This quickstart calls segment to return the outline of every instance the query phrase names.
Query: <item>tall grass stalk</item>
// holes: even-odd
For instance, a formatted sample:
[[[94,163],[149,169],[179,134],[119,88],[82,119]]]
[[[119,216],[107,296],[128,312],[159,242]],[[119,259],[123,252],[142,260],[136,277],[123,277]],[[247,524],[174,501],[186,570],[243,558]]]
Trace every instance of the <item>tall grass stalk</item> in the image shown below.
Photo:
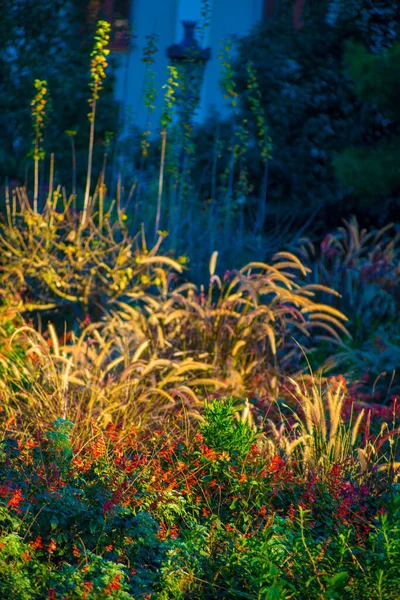
[[[234,78],[234,74],[232,66],[232,61],[234,38],[231,36],[221,43],[221,48],[219,54],[219,59],[221,62],[221,74],[220,85],[225,99],[230,101],[233,114],[233,119],[230,146],[230,157],[228,166],[225,173],[228,178],[226,197],[226,202],[224,220],[224,237],[225,243],[227,243],[231,225],[232,200],[233,196],[234,171],[235,167],[235,121],[237,114],[237,100],[238,94],[236,90],[236,84]]]
[[[220,124],[218,123],[215,136],[213,151],[213,156],[211,180],[211,193],[208,224],[209,224],[209,251],[212,252],[215,250],[216,226],[216,214],[214,214],[214,206],[217,212],[217,170],[219,153],[220,135]]]
[[[160,227],[161,209],[162,196],[163,192],[164,173],[165,157],[167,138],[167,130],[165,126],[161,133],[161,141],[162,139],[161,147],[161,157],[159,175],[158,189],[157,204],[157,208],[155,222],[155,226],[154,237],[156,238],[158,231]]]
[[[250,105],[250,109],[256,121],[256,130],[257,140],[264,166],[262,182],[259,199],[259,203],[254,230],[254,234],[263,233],[266,215],[269,163],[271,157],[272,141],[268,134],[268,129],[267,122],[262,105],[262,96],[257,77],[256,71],[251,61],[247,62],[247,76],[248,100]]]
[[[109,23],[105,21],[98,21],[95,37],[95,44],[91,54],[92,59],[91,64],[91,81],[89,85],[92,92],[89,102],[91,110],[88,116],[90,123],[90,128],[87,175],[82,218],[81,225],[84,226],[86,222],[89,205],[93,152],[96,109],[96,104],[99,97],[99,92],[102,88],[102,81],[105,77],[105,68],[108,66],[106,58],[110,51],[106,47],[110,38],[109,34],[111,27]]]
[[[54,177],[54,153],[51,153],[50,160],[50,166],[49,183],[48,198],[47,196],[46,205],[50,203],[53,195]]]
[[[76,199],[77,172],[76,155],[75,141],[75,137],[77,132],[74,130],[66,130],[65,132],[68,137],[70,141],[71,147],[72,171],[72,194]],[[76,208],[75,205],[76,200],[74,200],[74,208]]]
[[[166,152],[167,136],[167,131],[168,127],[172,122],[172,112],[174,104],[176,101],[176,90],[179,86],[178,77],[178,72],[176,67],[168,65],[169,75],[167,82],[163,87],[166,91],[164,97],[164,106],[161,119],[161,124],[162,128],[161,133],[161,155],[158,186],[157,207],[156,213],[154,235],[154,239],[156,239],[158,235],[158,231],[160,227],[161,211],[164,177],[164,169]]]
[[[48,89],[46,80],[35,79],[34,85],[36,93],[31,103],[32,109],[32,117],[34,121],[34,131],[35,135],[33,145],[33,149],[30,155],[33,156],[34,162],[34,185],[33,208],[34,212],[38,212],[39,173],[39,163],[44,157],[44,152],[41,146],[41,142],[43,139],[43,130],[46,113],[45,112],[45,107],[48,101],[47,96]]]

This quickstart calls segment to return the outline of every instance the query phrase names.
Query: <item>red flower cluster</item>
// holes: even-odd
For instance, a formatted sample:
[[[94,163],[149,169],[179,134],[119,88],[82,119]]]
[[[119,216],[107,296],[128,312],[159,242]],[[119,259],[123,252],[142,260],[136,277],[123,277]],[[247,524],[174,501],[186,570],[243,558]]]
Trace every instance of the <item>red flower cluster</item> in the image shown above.
[[[111,596],[114,590],[118,590],[121,589],[120,580],[122,575],[118,574],[117,574],[107,586],[103,589],[103,593],[107,596]]]
[[[32,550],[35,551],[39,549],[43,549],[44,547],[43,545],[41,535],[37,536],[35,540],[30,542],[30,544],[29,544]]]
[[[179,529],[177,525],[176,524],[172,525],[170,529],[168,529],[166,525],[162,522],[160,523],[159,524],[159,530],[157,534],[157,537],[162,541],[166,540],[169,536],[171,539],[175,539],[178,537],[179,533]]]
[[[17,486],[12,492],[11,498],[8,501],[7,506],[14,509],[16,513],[20,513],[22,512],[19,507],[24,498],[23,497],[22,492]]]

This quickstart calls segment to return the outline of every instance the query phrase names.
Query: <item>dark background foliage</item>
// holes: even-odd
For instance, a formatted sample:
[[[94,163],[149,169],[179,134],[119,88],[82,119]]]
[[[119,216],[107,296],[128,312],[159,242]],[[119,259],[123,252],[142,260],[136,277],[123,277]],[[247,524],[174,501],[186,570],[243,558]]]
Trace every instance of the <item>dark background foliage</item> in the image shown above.
[[[2,117],[0,121],[0,178],[3,184],[5,176],[22,184],[31,184],[32,161],[26,157],[32,146],[32,124],[30,103],[35,93],[34,79],[47,80],[51,103],[51,107],[44,132],[44,150],[55,154],[56,180],[71,191],[71,149],[66,130],[76,131],[75,141],[77,157],[78,183],[85,174],[87,166],[87,151],[89,134],[88,113],[90,54],[93,44],[94,23],[87,22],[83,17],[88,4],[87,0],[5,0],[0,3],[0,92]],[[118,123],[118,106],[113,97],[113,77],[109,72],[104,88],[96,119],[95,167],[100,165],[102,154],[101,146],[106,131],[114,131]],[[48,173],[44,172],[45,164],[41,162],[41,186],[48,184]]]
[[[262,95],[263,105],[274,147],[269,173],[268,202],[282,212],[297,205],[307,212],[320,210],[320,221],[327,227],[339,224],[337,219],[355,213],[363,221],[379,218],[380,222],[394,215],[399,206],[399,176],[396,164],[399,115],[395,100],[398,96],[398,66],[397,62],[400,18],[400,5],[391,1],[360,0],[352,2],[335,1],[309,3],[302,30],[291,28],[292,8],[290,3],[282,3],[274,18],[266,20],[239,44],[239,57],[236,64],[237,82],[241,93],[243,114],[250,118],[247,87],[246,62],[251,60],[256,68]],[[255,183],[261,180],[261,162],[255,154],[250,163]]]
[[[233,66],[233,75],[239,96],[237,114],[226,121],[211,113],[205,124],[193,128],[194,151],[185,182],[184,216],[193,222],[194,216],[208,212],[214,189],[214,206],[209,219],[220,219],[211,238],[217,244],[209,250],[209,235],[200,241],[195,258],[203,271],[213,250],[218,249],[221,268],[232,268],[239,265],[228,264],[232,254],[230,242],[239,228],[244,243],[234,253],[240,264],[252,259],[256,248],[258,258],[267,259],[262,254],[271,225],[283,230],[284,217],[291,215],[295,221],[292,225],[297,230],[309,220],[313,223],[307,234],[323,236],[355,213],[361,226],[380,227],[390,220],[396,220],[400,206],[398,77],[400,44],[400,4],[391,0],[323,0],[306,2],[302,29],[293,28],[293,1],[275,2],[274,16],[265,20],[237,44],[238,56]],[[72,179],[70,140],[64,131],[76,131],[78,198],[85,180],[89,129],[88,112],[90,54],[95,23],[87,19],[89,0],[5,0],[0,5],[0,92],[2,114],[7,116],[0,120],[0,186],[8,176],[11,181],[32,185],[32,160],[27,158],[33,138],[30,102],[34,93],[35,78],[48,80],[51,102],[44,134],[45,161],[40,162],[42,191],[47,187],[50,151],[55,153],[55,184],[62,184],[70,194]],[[109,68],[96,115],[93,181],[97,181],[102,162],[106,132],[115,131],[114,142],[109,150],[107,186],[112,178],[114,191],[117,175],[114,168],[117,151],[119,168],[128,175],[124,184],[127,191],[137,181],[137,196],[130,226],[137,229],[139,213],[148,230],[153,227],[160,159],[160,139],[154,135],[146,162],[141,155],[141,130],[146,124],[136,124],[135,132],[121,139],[119,105],[113,98],[113,70]],[[249,60],[253,63],[262,97],[261,105],[272,143],[272,157],[269,161],[266,200],[265,240],[256,240],[254,223],[259,210],[265,167],[256,142],[256,119],[250,109],[247,66]],[[236,163],[232,198],[228,200],[227,185],[234,131],[243,126],[245,118],[248,144],[240,160],[247,168],[248,192],[243,196],[240,191],[241,166]],[[200,225],[187,244],[177,222],[181,219],[172,210],[163,226],[173,232],[166,242],[178,253],[191,253],[190,240],[203,238],[204,225]],[[181,173],[179,163],[166,168],[165,193],[177,187],[174,173]],[[170,133],[166,160],[181,160]],[[220,224],[232,212],[231,230]],[[215,171],[213,165],[218,133],[218,159]],[[164,210],[170,211],[168,199]]]

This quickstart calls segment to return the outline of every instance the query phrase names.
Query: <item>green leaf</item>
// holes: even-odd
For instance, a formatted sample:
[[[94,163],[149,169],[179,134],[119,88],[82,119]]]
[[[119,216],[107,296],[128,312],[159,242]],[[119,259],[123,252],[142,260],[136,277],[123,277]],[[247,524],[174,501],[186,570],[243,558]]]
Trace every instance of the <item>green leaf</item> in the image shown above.
[[[349,579],[349,576],[347,572],[339,572],[332,577],[328,579],[327,583],[328,589],[332,590],[333,589],[343,588],[347,583]]]
[[[59,523],[59,522],[56,516],[54,515],[52,515],[50,519],[50,525],[52,530],[56,529]]]

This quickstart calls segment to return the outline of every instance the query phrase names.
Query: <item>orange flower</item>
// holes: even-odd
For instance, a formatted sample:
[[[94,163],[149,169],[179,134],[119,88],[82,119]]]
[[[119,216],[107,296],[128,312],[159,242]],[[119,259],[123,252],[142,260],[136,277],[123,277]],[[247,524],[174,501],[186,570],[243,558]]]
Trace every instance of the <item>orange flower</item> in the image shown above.
[[[85,581],[83,585],[84,585],[85,590],[83,593],[83,600],[86,600],[88,596],[88,594],[93,588],[93,583],[89,581]]]
[[[107,451],[107,448],[103,437],[101,435],[96,441],[90,445],[91,452],[92,454],[93,460],[96,460],[101,457],[105,455]]]
[[[167,535],[167,531],[166,526],[162,523],[160,523],[159,526],[159,530],[157,534],[157,537],[162,541],[166,539]]]
[[[56,542],[52,539],[51,539],[49,543],[48,548],[47,550],[49,554],[51,554],[55,551],[57,546]]]
[[[211,449],[206,445],[201,444],[200,448],[204,457],[212,462],[214,462],[217,458],[217,453],[213,450]]]

